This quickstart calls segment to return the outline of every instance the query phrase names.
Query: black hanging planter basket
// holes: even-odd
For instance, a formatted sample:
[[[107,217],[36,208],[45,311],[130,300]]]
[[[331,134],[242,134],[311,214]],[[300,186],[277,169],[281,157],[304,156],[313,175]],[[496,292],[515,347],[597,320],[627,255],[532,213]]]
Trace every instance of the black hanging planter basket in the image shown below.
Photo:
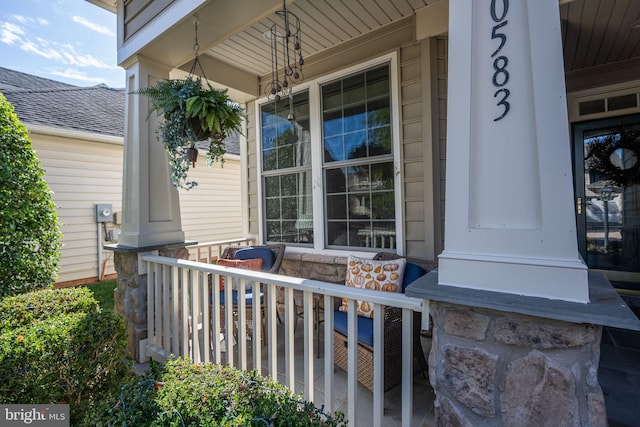
[[[191,163],[193,168],[194,167],[197,160],[198,154],[198,149],[193,146],[186,149],[187,156],[189,163]]]

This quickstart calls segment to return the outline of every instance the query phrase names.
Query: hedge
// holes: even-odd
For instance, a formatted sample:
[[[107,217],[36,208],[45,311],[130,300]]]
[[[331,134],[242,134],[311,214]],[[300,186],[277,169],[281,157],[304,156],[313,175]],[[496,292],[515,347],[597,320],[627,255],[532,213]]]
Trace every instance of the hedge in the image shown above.
[[[155,366],[150,373],[139,376],[122,388],[121,393],[94,415],[94,422],[89,425],[120,426],[305,426],[346,426],[343,413],[326,414],[311,403],[302,401],[300,397],[270,377],[262,377],[257,370],[242,371],[232,367],[213,364],[194,364],[187,358],[173,358],[163,365]]]
[[[26,292],[51,286],[56,281],[60,251],[60,225],[51,193],[44,179],[44,172],[32,147],[26,128],[18,119],[11,104],[0,93],[0,297]]]
[[[62,290],[48,289],[5,298],[0,301],[0,403],[44,404],[53,403],[70,403],[72,425],[76,425],[86,413],[109,397],[131,378],[131,363],[126,358],[126,331],[123,319],[114,313],[102,311],[87,288],[73,288]]]

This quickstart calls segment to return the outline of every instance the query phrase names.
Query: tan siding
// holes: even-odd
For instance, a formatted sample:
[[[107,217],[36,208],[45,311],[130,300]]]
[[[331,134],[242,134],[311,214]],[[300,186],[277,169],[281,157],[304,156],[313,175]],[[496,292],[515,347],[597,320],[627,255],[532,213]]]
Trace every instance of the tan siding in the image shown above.
[[[124,41],[128,40],[133,35],[147,24],[171,4],[172,0],[133,0],[124,3]]]
[[[448,64],[447,60],[448,54],[448,39],[444,38],[438,38],[436,43],[437,49],[436,57],[437,65],[437,70],[438,90],[437,94],[438,98],[438,122],[440,162],[440,201],[441,223],[441,248],[444,248],[445,213],[445,188],[446,166],[446,137],[447,115],[447,86]]]
[[[54,193],[53,197],[62,226],[62,249],[58,282],[63,282],[97,277],[98,268],[97,263],[97,225],[95,221],[95,203],[111,203],[115,212],[121,209],[122,146],[75,139],[69,139],[40,134],[31,134],[33,145],[45,171],[45,180]],[[114,273],[111,253],[104,251],[104,259],[109,259],[105,273],[110,274]]]
[[[179,191],[181,210],[182,224],[186,239],[202,242],[242,237],[242,224],[240,220],[242,215],[241,196],[241,175],[239,159],[226,159],[222,168],[218,162],[210,167],[206,165],[204,153],[201,151],[196,167],[190,169],[189,178],[198,182],[198,186],[188,191],[183,190]]]
[[[257,164],[256,141],[256,120],[252,120],[256,115],[256,105],[252,102],[247,107],[247,115],[250,119],[247,126],[247,145],[248,189],[248,203],[247,207],[248,211],[248,234],[258,236],[259,232],[259,224],[258,207],[259,203],[258,196],[257,180],[258,173]]]
[[[415,120],[420,120],[422,116],[422,104],[419,99],[414,102],[408,102],[402,106],[402,116],[406,121]]]
[[[404,121],[402,127],[404,136],[408,140],[422,140],[422,120],[418,121]],[[420,157],[422,154],[420,152]]]
[[[419,199],[414,201],[409,200],[405,200],[405,219],[407,222],[412,221],[424,221],[425,212],[424,207],[424,202]]]
[[[403,250],[406,255],[413,258],[425,258],[425,226],[424,205],[425,167],[423,155],[424,136],[423,115],[424,108],[422,94],[423,77],[422,72],[422,57],[419,43],[411,43],[402,47],[400,51],[400,103],[403,114],[401,118],[402,140],[403,153],[402,160],[404,227],[404,246]]]
[[[123,149],[122,145],[76,139],[72,139],[32,133],[33,145],[45,170],[45,180],[54,193],[54,201],[62,226],[63,242],[58,282],[96,280],[98,271],[97,226],[95,220],[95,203],[111,203],[115,212],[121,211]],[[202,242],[243,237],[242,228],[241,183],[240,162],[238,158],[227,159],[222,169],[218,163],[207,168],[204,153],[202,154],[195,168],[191,170],[190,177],[200,183],[194,190],[180,192],[182,225],[187,239]],[[113,274],[113,252],[103,250],[103,259],[109,260],[104,274]],[[115,227],[112,223],[107,228]]]
[[[403,103],[421,99],[421,92],[422,88],[421,85],[421,81],[417,81],[413,80],[407,81],[402,80],[403,88],[402,86],[401,96]]]

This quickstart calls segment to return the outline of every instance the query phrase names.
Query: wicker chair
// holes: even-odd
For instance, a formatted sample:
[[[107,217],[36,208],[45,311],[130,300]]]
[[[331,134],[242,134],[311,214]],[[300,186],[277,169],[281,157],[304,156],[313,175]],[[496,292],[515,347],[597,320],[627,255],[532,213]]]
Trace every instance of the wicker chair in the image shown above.
[[[384,342],[384,391],[388,391],[402,382],[402,310],[395,307],[385,307],[385,312],[383,336]],[[357,352],[358,364],[358,381],[373,392],[373,346],[362,341],[360,335]],[[414,374],[427,371],[427,364],[420,339],[421,319],[420,313],[414,312],[413,324]],[[334,327],[334,363],[346,371],[348,367],[347,337],[344,328]],[[424,269],[416,264],[408,263],[411,267],[411,272],[405,270],[403,288],[417,278],[427,273]],[[400,258],[394,254],[380,252],[375,256],[373,260],[390,260]],[[358,331],[371,325],[372,319],[358,316]],[[346,314],[336,309],[334,313],[334,323],[346,324],[345,318]]]
[[[226,247],[220,257],[220,259],[238,259],[263,258],[262,271],[275,274],[279,272],[284,256],[286,245],[282,244],[273,244],[269,245],[239,246],[230,246]],[[252,321],[252,295],[251,291],[246,291],[246,307],[247,321]],[[224,313],[225,307],[223,303],[224,299],[222,290],[221,294],[220,317],[224,324]],[[233,307],[234,319],[237,315],[237,299],[238,301],[237,291],[233,291],[234,293],[233,298],[234,302]],[[237,335],[237,331],[234,326],[234,335]],[[261,328],[264,332],[264,323]],[[264,341],[264,333],[262,335]]]

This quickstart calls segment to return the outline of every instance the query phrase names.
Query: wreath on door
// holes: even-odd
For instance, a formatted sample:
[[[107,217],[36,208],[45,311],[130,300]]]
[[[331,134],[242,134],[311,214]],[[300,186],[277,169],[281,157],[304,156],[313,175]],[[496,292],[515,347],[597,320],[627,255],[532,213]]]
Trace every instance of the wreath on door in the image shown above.
[[[592,142],[588,146],[588,153],[585,159],[585,166],[592,171],[600,173],[617,186],[624,186],[640,184],[640,130],[623,129],[600,138]]]

